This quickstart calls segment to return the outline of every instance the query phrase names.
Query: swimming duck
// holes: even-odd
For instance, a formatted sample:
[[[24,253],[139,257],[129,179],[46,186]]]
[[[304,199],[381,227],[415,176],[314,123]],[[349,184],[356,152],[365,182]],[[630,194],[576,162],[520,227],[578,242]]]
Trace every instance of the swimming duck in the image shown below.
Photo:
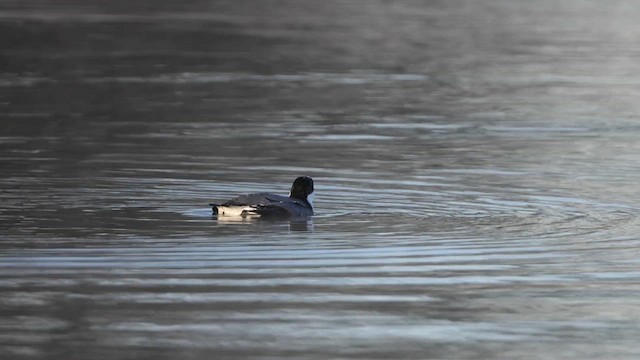
[[[307,217],[314,214],[313,207],[314,187],[313,180],[307,176],[302,176],[295,179],[293,183],[288,197],[269,193],[257,193],[242,195],[221,204],[211,203],[213,214],[220,216],[240,216],[244,217],[248,216],[293,217]]]

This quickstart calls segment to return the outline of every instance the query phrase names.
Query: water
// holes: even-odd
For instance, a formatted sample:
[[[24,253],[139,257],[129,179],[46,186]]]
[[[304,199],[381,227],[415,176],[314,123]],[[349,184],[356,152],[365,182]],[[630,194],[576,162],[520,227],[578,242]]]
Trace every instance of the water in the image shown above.
[[[637,359],[640,355],[639,187],[640,85],[638,8],[633,1],[500,1],[186,1],[62,1],[54,3],[31,0],[0,2],[0,118],[0,203],[0,352],[2,359],[197,359],[363,358],[372,359]],[[308,223],[212,219],[206,203],[250,191],[287,192],[292,180],[303,173],[316,179],[316,216]]]

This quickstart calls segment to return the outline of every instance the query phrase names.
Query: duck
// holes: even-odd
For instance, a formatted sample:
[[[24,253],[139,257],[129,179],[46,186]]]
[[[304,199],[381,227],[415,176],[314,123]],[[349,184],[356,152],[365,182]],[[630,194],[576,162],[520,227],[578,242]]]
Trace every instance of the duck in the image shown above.
[[[220,204],[210,203],[212,207],[213,215],[220,217],[249,217],[253,216],[266,217],[311,217],[314,213],[313,203],[314,195],[314,184],[312,178],[308,176],[300,176],[295,179],[291,187],[289,195],[285,196],[268,193],[258,193],[244,194]]]

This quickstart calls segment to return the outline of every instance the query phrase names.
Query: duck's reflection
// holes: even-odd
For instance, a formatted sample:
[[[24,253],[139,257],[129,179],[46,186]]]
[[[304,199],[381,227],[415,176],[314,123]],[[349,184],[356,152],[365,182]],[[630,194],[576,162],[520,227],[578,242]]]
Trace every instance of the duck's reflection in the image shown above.
[[[292,219],[289,220],[289,230],[292,231],[298,231],[313,232],[314,230],[314,224],[312,219],[310,218],[306,218],[305,220],[297,219],[294,220]]]
[[[315,229],[312,217],[300,217],[278,218],[255,216],[222,216],[212,215],[212,218],[220,224],[258,224],[262,226],[278,227],[288,223],[288,229],[291,231],[300,231],[311,232]]]

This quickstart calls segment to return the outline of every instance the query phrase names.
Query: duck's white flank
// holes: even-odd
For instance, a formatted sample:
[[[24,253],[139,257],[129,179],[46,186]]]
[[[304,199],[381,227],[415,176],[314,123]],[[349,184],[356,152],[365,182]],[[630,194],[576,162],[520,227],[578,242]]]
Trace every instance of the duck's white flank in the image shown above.
[[[242,216],[243,212],[245,211],[250,212],[255,210],[256,209],[250,206],[243,205],[241,206],[219,206],[217,207],[218,213],[218,215],[227,216],[237,217],[238,216]]]

